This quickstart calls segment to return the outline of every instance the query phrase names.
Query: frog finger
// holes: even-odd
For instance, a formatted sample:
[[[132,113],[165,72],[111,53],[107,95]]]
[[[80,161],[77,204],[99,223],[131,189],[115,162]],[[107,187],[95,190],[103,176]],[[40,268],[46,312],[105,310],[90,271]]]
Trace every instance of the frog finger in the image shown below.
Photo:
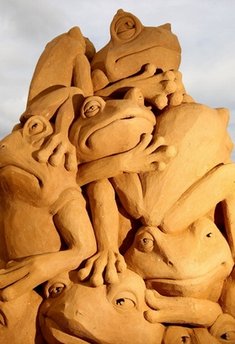
[[[118,282],[118,278],[117,271],[115,266],[116,258],[114,252],[109,252],[108,255],[108,259],[107,264],[105,270],[105,281],[108,283],[114,283]]]
[[[60,143],[56,148],[55,152],[51,155],[49,161],[52,166],[59,166],[59,165],[63,160],[64,154],[65,156],[66,149],[65,145],[62,143]]]
[[[39,281],[37,276],[33,277],[32,275],[28,273],[24,273],[20,279],[8,287],[0,291],[0,299],[3,301],[10,301],[22,295],[30,290],[31,290],[41,283],[41,281]]]
[[[54,135],[37,154],[37,159],[38,161],[44,163],[42,162],[47,162],[53,152],[56,148],[61,142],[60,136],[58,135]]]
[[[124,258],[121,254],[117,254],[116,264],[116,268],[118,272],[122,272],[126,270],[127,266]]]
[[[82,281],[86,279],[87,279],[91,272],[93,267],[94,262],[97,258],[97,255],[96,255],[92,257],[86,261],[85,266],[85,267],[79,270],[77,274],[79,280]]]
[[[78,166],[76,155],[76,151],[75,147],[72,147],[65,155],[65,167],[68,171],[72,171],[77,169],[77,164]]]
[[[134,149],[138,150],[139,151],[144,151],[148,145],[149,145],[151,141],[153,136],[150,134],[144,134],[141,136],[141,140],[138,144]]]
[[[95,261],[93,265],[93,271],[92,276],[90,279],[91,284],[96,287],[101,285],[104,283],[103,274],[107,265],[108,261],[108,252],[104,251],[97,255],[98,257]]]
[[[150,154],[157,150],[157,149],[165,144],[165,140],[164,137],[160,136],[154,136],[153,140],[149,146],[145,149],[145,153],[148,154]]]
[[[7,273],[7,274],[1,276],[0,283],[0,289],[2,289],[12,284],[13,284],[23,278],[29,273],[29,269],[26,267],[22,267]]]

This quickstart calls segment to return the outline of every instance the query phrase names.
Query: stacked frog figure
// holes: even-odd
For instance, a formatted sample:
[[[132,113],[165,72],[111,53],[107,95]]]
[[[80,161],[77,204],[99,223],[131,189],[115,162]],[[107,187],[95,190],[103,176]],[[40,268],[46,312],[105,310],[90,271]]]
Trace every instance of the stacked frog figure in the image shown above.
[[[181,55],[180,45],[169,24],[146,28],[133,14],[118,10],[111,23],[111,40],[98,53],[88,38],[84,38],[79,28],[75,27],[49,42],[39,59],[31,82],[26,109],[12,133],[0,141],[0,343],[24,344],[85,343],[114,344],[235,343],[235,165],[230,158],[233,146],[227,131],[229,112],[225,108],[214,109],[196,102],[186,93],[179,70]]]

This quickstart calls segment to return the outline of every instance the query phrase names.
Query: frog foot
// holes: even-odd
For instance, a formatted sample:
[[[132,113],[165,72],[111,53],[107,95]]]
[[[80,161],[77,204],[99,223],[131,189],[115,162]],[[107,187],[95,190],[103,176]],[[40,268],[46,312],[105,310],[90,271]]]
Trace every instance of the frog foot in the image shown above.
[[[65,167],[67,170],[76,170],[77,166],[76,151],[75,147],[72,145],[67,137],[61,133],[58,133],[53,135],[50,139],[37,154],[37,158],[39,162],[45,163],[48,162],[53,166],[57,166],[63,161],[64,161]]]
[[[105,283],[114,283],[118,281],[118,273],[123,272],[126,268],[126,264],[124,259],[122,255],[118,252],[111,250],[104,250],[99,252],[92,257],[87,260],[84,268],[80,269],[78,273],[78,278],[82,281],[90,277],[90,284],[96,287],[101,285]]]

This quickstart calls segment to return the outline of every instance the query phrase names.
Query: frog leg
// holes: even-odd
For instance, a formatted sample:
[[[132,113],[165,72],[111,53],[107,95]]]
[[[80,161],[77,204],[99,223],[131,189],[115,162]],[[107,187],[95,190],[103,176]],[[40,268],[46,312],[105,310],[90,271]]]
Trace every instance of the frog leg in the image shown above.
[[[145,311],[145,318],[149,321],[153,323],[159,322],[162,323],[166,323],[201,326],[206,327],[211,326],[222,312],[221,308],[218,303],[208,300],[189,297],[173,297],[163,296],[154,290],[146,289],[146,302],[152,309]]]
[[[51,252],[43,254],[39,254],[9,262],[5,269],[0,269],[0,300],[5,301],[11,300],[20,296],[44,282],[65,271],[70,271],[75,269],[86,259],[95,253],[96,249],[96,244],[93,229],[88,215],[86,209],[85,201],[80,191],[76,189],[67,189],[52,207],[51,212],[53,215],[54,223],[64,242],[67,245],[67,249],[56,252]]]
[[[118,280],[117,272],[121,272],[125,270],[126,266],[124,259],[119,252],[118,244],[119,222],[119,214],[115,199],[115,194],[111,184],[108,179],[104,179],[94,182],[88,185],[87,191],[92,214],[93,226],[95,233],[97,242],[98,252],[86,262],[85,267],[78,272],[79,277],[81,280],[85,279],[91,275],[90,280],[93,286],[97,286],[101,285],[105,282],[114,283]]]
[[[234,202],[233,197],[235,193],[235,164],[230,164],[218,165],[197,182],[192,185],[166,213],[160,226],[164,232],[172,233],[184,230],[185,229],[196,220],[208,213],[212,209],[220,202],[224,200],[229,200],[224,203],[227,205],[227,221],[231,224],[226,228],[230,231],[229,236],[231,240],[234,240],[234,223],[233,219],[235,215],[233,215],[233,206]]]

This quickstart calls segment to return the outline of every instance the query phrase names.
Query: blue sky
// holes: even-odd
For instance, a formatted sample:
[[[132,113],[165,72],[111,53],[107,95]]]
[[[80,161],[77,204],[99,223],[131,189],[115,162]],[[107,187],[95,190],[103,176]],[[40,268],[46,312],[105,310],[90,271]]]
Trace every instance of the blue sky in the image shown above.
[[[102,1],[80,0],[0,0],[0,20],[1,24],[0,39],[1,44],[0,65],[0,137],[5,136],[12,128],[25,108],[29,84],[37,61],[47,42],[56,36],[67,31],[74,26],[79,26],[84,35],[90,39],[98,50],[109,41],[109,25],[117,9],[121,8],[136,15],[145,26],[157,26],[168,22],[172,24],[172,31],[178,36],[182,49],[182,61],[180,69],[187,92],[198,102],[213,107],[225,107],[230,109],[231,115],[229,130],[235,142],[235,65],[235,0],[147,0],[143,1],[129,0],[106,0]]]

